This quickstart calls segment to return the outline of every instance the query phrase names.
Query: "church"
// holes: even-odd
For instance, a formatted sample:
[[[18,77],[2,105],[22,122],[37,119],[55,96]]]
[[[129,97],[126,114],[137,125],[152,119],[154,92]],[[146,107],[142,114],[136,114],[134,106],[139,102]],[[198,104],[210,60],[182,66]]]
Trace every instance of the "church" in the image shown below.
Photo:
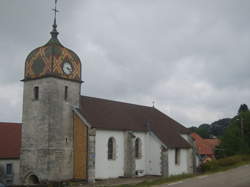
[[[188,129],[154,107],[143,106],[139,105],[85,96],[81,96],[81,87],[82,81],[81,74],[82,66],[81,61],[77,54],[62,45],[58,38],[57,24],[55,20],[50,40],[44,45],[35,49],[27,56],[23,82],[23,109],[22,124],[15,124],[13,127],[18,135],[9,145],[16,149],[8,149],[9,154],[5,154],[5,148],[0,142],[0,165],[3,169],[2,181],[8,171],[9,183],[20,184],[34,184],[52,181],[83,180],[93,182],[97,179],[105,179],[123,177],[132,177],[149,175],[168,176],[194,172],[196,167],[196,155],[192,138]],[[2,137],[3,141],[9,141],[8,135],[13,130],[5,130]],[[0,129],[9,128],[12,124],[0,124]],[[13,159],[10,154],[15,151]]]

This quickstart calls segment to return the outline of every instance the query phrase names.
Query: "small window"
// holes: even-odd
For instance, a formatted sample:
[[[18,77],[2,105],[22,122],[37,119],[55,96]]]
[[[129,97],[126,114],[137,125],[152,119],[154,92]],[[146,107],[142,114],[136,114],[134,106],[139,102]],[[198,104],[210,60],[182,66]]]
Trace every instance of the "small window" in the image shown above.
[[[108,144],[108,160],[115,160],[115,155],[116,157],[115,151],[116,153],[115,149],[116,145],[115,140],[112,136],[110,139],[109,137]]]
[[[64,96],[64,100],[67,101],[68,97],[68,86],[65,86]]]
[[[6,167],[6,173],[7,175],[11,175],[12,173],[12,164],[7,164]]]
[[[180,164],[180,149],[176,148],[175,151],[175,164],[178,165]]]
[[[34,87],[34,100],[38,100],[39,98],[39,87],[35,86],[37,87]]]
[[[141,139],[140,138],[136,138],[135,143],[135,158],[137,159],[141,159],[142,157],[142,146]]]

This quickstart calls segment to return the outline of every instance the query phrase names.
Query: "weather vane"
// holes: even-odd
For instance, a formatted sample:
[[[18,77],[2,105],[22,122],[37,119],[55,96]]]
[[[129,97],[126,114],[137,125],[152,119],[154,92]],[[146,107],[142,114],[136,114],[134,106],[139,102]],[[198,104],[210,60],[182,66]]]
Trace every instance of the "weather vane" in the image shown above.
[[[56,20],[57,12],[58,14],[59,10],[57,10],[57,4],[58,0],[55,0],[55,8],[51,10],[53,10],[55,14],[54,15],[54,25],[56,25]]]
[[[153,107],[154,109],[155,105],[155,101],[152,101]]]

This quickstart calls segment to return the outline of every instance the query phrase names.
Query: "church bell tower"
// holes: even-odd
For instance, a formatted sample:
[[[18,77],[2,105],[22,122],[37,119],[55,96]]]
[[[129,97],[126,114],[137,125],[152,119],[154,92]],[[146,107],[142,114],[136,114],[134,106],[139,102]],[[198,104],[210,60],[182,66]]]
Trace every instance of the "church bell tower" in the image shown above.
[[[79,108],[81,84],[81,62],[78,56],[72,51],[63,46],[58,39],[56,16],[55,18],[50,40],[44,46],[36,48],[28,56],[25,63],[25,67],[23,96],[22,140],[20,162],[20,175],[22,183],[34,183],[52,181],[58,181],[72,179],[73,175],[73,115],[72,108],[75,107]]]

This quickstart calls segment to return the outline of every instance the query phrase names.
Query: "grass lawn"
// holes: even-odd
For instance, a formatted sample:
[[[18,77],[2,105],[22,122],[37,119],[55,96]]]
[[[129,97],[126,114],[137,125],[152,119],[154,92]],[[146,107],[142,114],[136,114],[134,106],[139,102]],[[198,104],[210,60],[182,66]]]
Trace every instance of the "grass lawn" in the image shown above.
[[[236,168],[240,166],[250,164],[250,155],[236,155],[238,156],[234,156],[226,158],[225,159],[215,160],[203,165],[202,168],[203,172],[199,174],[185,174],[167,177],[163,177],[158,179],[152,180],[147,180],[140,183],[134,184],[129,184],[117,185],[117,187],[146,187],[163,184],[167,183],[171,183],[186,179],[203,175],[212,174],[218,172],[225,171],[231,169]]]

